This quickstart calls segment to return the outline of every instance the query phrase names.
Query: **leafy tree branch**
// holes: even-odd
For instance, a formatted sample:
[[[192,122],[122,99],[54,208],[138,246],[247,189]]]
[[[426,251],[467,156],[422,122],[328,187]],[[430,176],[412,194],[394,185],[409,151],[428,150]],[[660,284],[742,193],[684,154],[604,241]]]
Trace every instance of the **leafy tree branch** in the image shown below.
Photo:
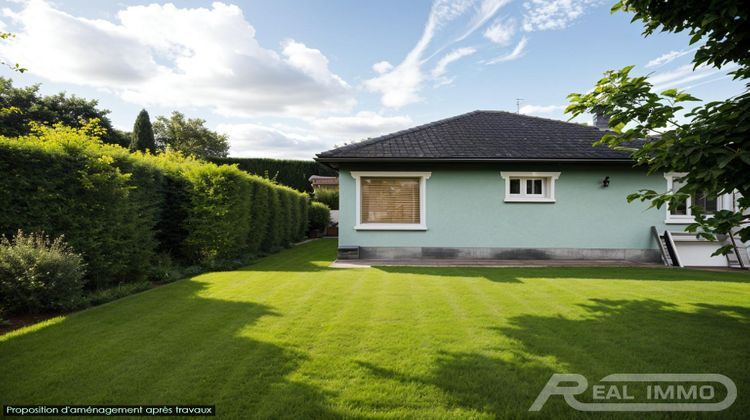
[[[599,142],[613,148],[630,151],[636,164],[646,166],[651,174],[670,172],[686,174],[679,181],[685,184],[676,191],[640,190],[628,196],[628,200],[650,201],[652,207],[677,206],[689,197],[702,196],[712,199],[727,194],[732,197],[733,207],[718,210],[709,217],[703,208],[693,203],[691,210],[696,220],[685,229],[707,239],[716,239],[717,235],[737,233],[742,241],[750,241],[750,94],[747,83],[743,93],[724,100],[692,105],[701,100],[675,88],[656,93],[647,76],[632,76],[633,65],[622,69],[607,71],[589,93],[570,93],[566,112],[575,117],[585,113],[601,113],[610,117],[609,129]],[[657,31],[676,32],[688,31],[691,44],[702,42],[693,59],[695,67],[707,65],[720,68],[731,64],[738,66],[731,73],[735,79],[746,81],[750,78],[750,36],[749,9],[743,1],[695,0],[670,1],[662,0],[621,0],[611,10],[633,13],[633,21],[642,21],[646,37]],[[724,246],[716,254],[730,252],[730,247]]]

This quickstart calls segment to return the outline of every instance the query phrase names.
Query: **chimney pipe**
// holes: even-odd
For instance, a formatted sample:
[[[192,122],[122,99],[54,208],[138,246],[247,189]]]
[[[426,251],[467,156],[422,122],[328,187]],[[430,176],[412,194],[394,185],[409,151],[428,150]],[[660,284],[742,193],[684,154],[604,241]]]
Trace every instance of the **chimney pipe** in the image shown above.
[[[609,120],[610,120],[609,116],[608,116],[601,112],[595,112],[593,118],[593,125],[600,130],[608,130],[609,128]]]

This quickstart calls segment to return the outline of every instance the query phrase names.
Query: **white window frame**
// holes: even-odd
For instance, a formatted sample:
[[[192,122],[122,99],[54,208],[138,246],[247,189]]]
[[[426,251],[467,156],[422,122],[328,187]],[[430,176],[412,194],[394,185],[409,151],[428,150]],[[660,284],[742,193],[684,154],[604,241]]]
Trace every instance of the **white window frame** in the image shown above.
[[[666,216],[665,220],[665,224],[689,224],[695,221],[691,208],[692,204],[692,197],[688,197],[686,200],[686,215],[674,215],[670,213],[669,205],[667,204],[665,207]],[[732,200],[731,195],[726,194],[717,197],[717,211],[724,209],[728,209],[732,208]],[[675,178],[681,178],[687,175],[686,173],[665,173],[664,176],[667,182],[667,190],[668,192],[672,191]],[[713,217],[712,215],[706,215],[707,219]]]
[[[512,172],[504,171],[499,174],[505,181],[505,202],[525,202],[548,203],[553,203],[556,201],[555,194],[555,184],[561,173],[559,172]],[[534,180],[537,179],[542,179],[542,194],[528,194],[526,187],[527,180]],[[510,183],[511,179],[520,179],[520,194],[511,194],[510,189]]]
[[[356,222],[354,228],[356,230],[412,230],[423,231],[427,230],[426,219],[426,180],[430,178],[432,172],[406,172],[384,171],[353,171],[349,173],[355,180],[355,190],[356,200],[355,204]],[[420,223],[416,224],[410,223],[362,223],[361,218],[361,177],[399,177],[420,178],[419,186],[420,202]]]
[[[522,189],[525,196],[531,198],[546,198],[546,192],[547,188],[548,178],[538,177],[536,178],[528,178],[522,179],[524,184]],[[528,191],[528,186],[530,180],[532,184],[532,191],[533,189],[533,185],[535,181],[541,181],[541,193],[537,194]]]

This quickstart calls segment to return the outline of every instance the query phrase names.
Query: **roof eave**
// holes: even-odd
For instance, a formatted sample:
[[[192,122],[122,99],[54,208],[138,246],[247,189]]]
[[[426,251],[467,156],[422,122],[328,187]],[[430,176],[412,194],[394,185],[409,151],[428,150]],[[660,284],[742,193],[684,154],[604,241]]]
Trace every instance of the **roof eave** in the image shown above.
[[[528,162],[565,162],[570,163],[601,162],[624,163],[634,163],[633,159],[627,158],[375,158],[353,157],[322,157],[318,156],[313,159],[321,163],[354,163],[367,162],[376,163],[403,162],[412,163],[416,162],[437,163],[481,163],[504,162],[517,162],[521,163]]]

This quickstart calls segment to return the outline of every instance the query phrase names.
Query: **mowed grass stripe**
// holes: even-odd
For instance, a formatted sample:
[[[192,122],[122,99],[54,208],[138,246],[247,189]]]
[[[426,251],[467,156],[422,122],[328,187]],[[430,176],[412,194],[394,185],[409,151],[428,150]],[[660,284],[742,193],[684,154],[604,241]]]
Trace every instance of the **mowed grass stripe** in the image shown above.
[[[741,419],[750,408],[747,349],[750,345],[750,274],[643,268],[521,268],[377,267],[362,269],[334,269],[327,267],[335,255],[336,241],[318,240],[288,249],[237,271],[208,273],[0,337],[0,403],[216,404],[219,416],[234,418],[521,418],[552,373],[568,372],[584,374],[591,383],[610,373],[651,372],[717,372],[734,379],[741,393],[734,405],[720,417]],[[586,414],[573,411],[559,398],[553,398],[545,407],[541,417],[588,418]],[[661,414],[639,414],[602,417],[661,418]]]

